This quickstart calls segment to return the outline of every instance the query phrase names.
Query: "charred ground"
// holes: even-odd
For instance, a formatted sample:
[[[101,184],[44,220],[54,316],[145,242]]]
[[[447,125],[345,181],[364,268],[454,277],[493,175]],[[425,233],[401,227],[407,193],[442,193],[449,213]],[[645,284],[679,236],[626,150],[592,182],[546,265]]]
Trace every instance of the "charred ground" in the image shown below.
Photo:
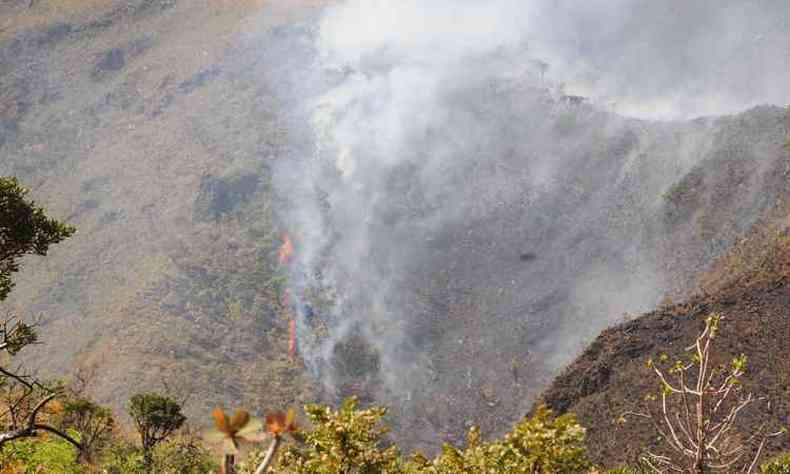
[[[723,318],[721,331],[715,343],[716,364],[727,364],[735,357],[746,353],[749,367],[743,390],[771,399],[770,410],[754,407],[744,411],[738,426],[746,433],[768,420],[778,426],[787,426],[790,421],[790,364],[785,356],[790,349],[790,233],[780,224],[759,227],[716,263],[700,280],[700,293],[679,304],[669,304],[629,322],[605,330],[551,385],[540,400],[560,413],[573,412],[588,429],[588,449],[593,460],[609,467],[628,463],[633,465],[646,450],[662,449],[650,422],[634,419],[624,424],[618,421],[625,412],[638,409],[645,395],[659,391],[659,384],[645,364],[649,358],[657,359],[660,354],[667,354],[671,361],[687,357],[687,347],[693,342],[710,313],[720,313]],[[768,446],[767,455],[790,450],[790,440],[785,436]]]

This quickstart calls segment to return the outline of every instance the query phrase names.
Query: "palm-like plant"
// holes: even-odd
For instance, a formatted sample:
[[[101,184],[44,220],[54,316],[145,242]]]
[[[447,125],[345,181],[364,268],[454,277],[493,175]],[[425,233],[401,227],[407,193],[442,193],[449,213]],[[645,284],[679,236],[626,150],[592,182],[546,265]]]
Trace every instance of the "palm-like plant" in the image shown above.
[[[292,408],[285,412],[276,412],[268,414],[265,419],[266,431],[272,437],[272,441],[266,453],[264,459],[256,470],[254,474],[263,474],[266,470],[272,461],[281,441],[283,435],[288,434],[293,435],[297,433],[299,429],[295,421],[295,412]]]
[[[213,411],[212,415],[214,419],[214,428],[204,435],[206,441],[216,443],[223,443],[225,451],[225,455],[224,470],[225,474],[232,474],[235,463],[235,455],[238,451],[240,444],[244,442],[253,442],[260,439],[260,432],[263,425],[259,419],[251,417],[249,413],[245,410],[237,410],[234,415],[230,418],[222,409],[218,408]]]

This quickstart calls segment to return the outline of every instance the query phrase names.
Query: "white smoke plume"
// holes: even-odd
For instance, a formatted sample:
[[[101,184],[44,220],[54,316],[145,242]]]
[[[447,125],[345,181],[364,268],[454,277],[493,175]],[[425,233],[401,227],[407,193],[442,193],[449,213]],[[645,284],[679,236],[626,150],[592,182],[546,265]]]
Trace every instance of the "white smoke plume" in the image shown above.
[[[319,310],[330,320],[328,337],[314,342],[308,317],[300,322],[306,360],[333,393],[355,378],[382,397],[407,403],[449,396],[443,419],[470,406],[458,400],[457,387],[499,384],[512,359],[531,359],[536,374],[549,374],[568,361],[581,345],[625,312],[641,312],[657,304],[673,277],[662,264],[663,194],[712,153],[716,120],[677,121],[698,116],[738,112],[760,103],[787,104],[789,36],[784,32],[790,4],[778,1],[652,2],[644,0],[588,1],[348,0],[332,4],[297,34],[308,53],[288,72],[283,94],[293,107],[290,161],[281,167],[277,181],[290,204],[282,218],[299,240],[302,263],[299,277],[307,288],[323,288],[333,301]],[[375,356],[360,372],[346,366],[337,348],[352,337],[364,339]],[[529,399],[545,380],[536,375],[532,387],[504,390],[502,397]],[[524,409],[526,402],[515,401],[513,411]]]

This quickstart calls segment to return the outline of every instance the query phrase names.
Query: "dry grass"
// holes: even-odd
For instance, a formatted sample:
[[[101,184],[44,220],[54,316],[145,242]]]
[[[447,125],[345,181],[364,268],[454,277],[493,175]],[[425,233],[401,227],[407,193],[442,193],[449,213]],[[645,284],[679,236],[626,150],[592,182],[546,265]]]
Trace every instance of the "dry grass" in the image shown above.
[[[716,293],[737,287],[746,288],[774,283],[790,278],[790,234],[787,229],[783,229],[776,225],[768,225],[758,229],[750,235],[738,241],[728,253],[716,261],[709,271],[705,272],[699,277],[698,286],[704,293]]]
[[[113,4],[113,0],[35,0],[31,7],[18,6],[0,22],[0,42],[9,39],[15,35],[29,30],[41,28],[68,21],[75,17],[107,11]]]

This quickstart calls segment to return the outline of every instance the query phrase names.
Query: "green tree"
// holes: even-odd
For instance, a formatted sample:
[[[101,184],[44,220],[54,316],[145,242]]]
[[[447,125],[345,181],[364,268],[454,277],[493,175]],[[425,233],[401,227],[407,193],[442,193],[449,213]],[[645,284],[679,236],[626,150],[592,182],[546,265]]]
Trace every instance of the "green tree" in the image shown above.
[[[0,177],[0,301],[5,300],[13,287],[12,275],[20,269],[20,260],[26,255],[47,255],[50,245],[58,243],[69,237],[75,232],[75,228],[47,216],[43,209],[27,198],[29,190],[21,186],[15,177]]]
[[[153,449],[160,443],[164,441],[184,424],[186,417],[182,414],[180,404],[171,398],[155,393],[142,393],[131,396],[129,413],[134,422],[141,439],[144,467],[147,474],[151,472],[153,467]]]
[[[47,216],[43,209],[27,198],[29,191],[20,185],[16,179],[11,177],[0,177],[0,302],[6,299],[14,285],[11,277],[20,269],[20,260],[27,255],[47,255],[50,245],[60,242],[73,234],[74,228]],[[0,414],[0,447],[16,440],[38,436],[42,432],[53,434],[81,450],[81,444],[67,433],[40,421],[40,416],[59,393],[59,388],[42,383],[29,374],[9,368],[7,360],[0,367],[0,400],[5,408]],[[0,352],[13,356],[26,346],[38,341],[35,328],[13,315],[8,314],[0,320]]]
[[[85,398],[71,398],[63,402],[63,408],[60,421],[61,430],[69,429],[78,433],[82,449],[80,455],[82,460],[90,462],[99,451],[110,442],[115,422],[110,409],[99,405]]]
[[[382,474],[399,472],[399,453],[395,446],[385,447],[383,439],[389,429],[380,423],[388,411],[384,408],[374,407],[358,411],[358,400],[353,397],[345,400],[338,412],[322,405],[307,405],[305,409],[308,419],[313,423],[313,429],[302,433],[305,446],[303,450],[291,445],[284,452],[279,464],[284,472],[297,474],[346,474],[359,473]]]

